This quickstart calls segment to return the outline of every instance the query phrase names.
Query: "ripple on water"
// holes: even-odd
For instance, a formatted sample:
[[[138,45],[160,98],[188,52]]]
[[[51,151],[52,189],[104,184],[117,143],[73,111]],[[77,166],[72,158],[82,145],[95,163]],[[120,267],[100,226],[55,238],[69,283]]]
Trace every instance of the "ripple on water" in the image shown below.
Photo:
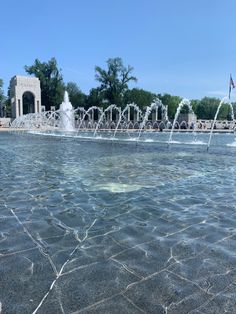
[[[153,143],[143,143],[137,146],[126,142],[93,141],[45,136],[1,135],[0,165],[1,173],[0,202],[0,308],[7,313],[32,313],[39,305],[38,313],[70,313],[75,311],[110,313],[115,310],[126,313],[180,313],[195,312],[220,314],[227,310],[233,313],[236,306],[235,290],[236,276],[236,208],[235,204],[236,158],[234,151],[225,145],[233,139],[223,137],[221,147],[214,147],[207,153],[195,145],[191,148],[175,144],[169,148]]]

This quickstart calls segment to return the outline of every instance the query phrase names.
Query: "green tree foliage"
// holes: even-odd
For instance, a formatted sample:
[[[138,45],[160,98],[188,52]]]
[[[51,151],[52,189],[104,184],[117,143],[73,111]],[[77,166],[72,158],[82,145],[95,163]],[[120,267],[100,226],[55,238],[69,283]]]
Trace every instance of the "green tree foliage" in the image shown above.
[[[126,91],[124,94],[124,102],[125,104],[134,103],[136,104],[142,109],[147,106],[150,106],[154,101],[157,96],[157,95],[148,91],[142,89],[134,88],[130,90],[126,90]]]
[[[84,94],[74,82],[68,82],[66,86],[63,82],[63,78],[60,69],[58,69],[57,62],[54,57],[47,62],[40,62],[37,58],[32,66],[25,66],[25,70],[29,74],[39,78],[41,86],[41,95],[42,103],[48,111],[52,105],[58,108],[63,99],[63,94],[66,87],[69,94],[70,100],[74,108],[83,107],[87,110],[90,106],[96,106],[105,108],[112,104],[123,107],[129,103],[135,103],[143,110],[153,102],[157,96],[165,106],[168,106],[168,115],[170,119],[174,119],[177,108],[182,99],[181,97],[168,94],[157,94],[138,88],[129,89],[128,84],[131,82],[136,82],[137,78],[132,75],[133,68],[130,66],[125,67],[121,58],[109,58],[107,61],[107,69],[103,69],[97,65],[95,68],[95,78],[101,84],[97,87],[91,89],[88,96]],[[213,120],[220,102],[219,98],[205,97],[200,100],[196,99],[191,101],[194,112],[199,119]],[[231,111],[229,105],[223,104],[219,113],[217,119],[231,119]],[[0,101],[5,103],[10,113],[10,98],[6,99],[3,92],[3,82],[0,78]],[[189,108],[183,107],[181,113],[187,113]],[[236,103],[233,103],[234,113],[236,117]]]
[[[232,104],[234,113],[234,117],[236,117],[236,102],[233,102]]]
[[[92,106],[102,107],[106,107],[107,105],[106,101],[105,100],[104,102],[103,93],[100,89],[101,88],[92,88],[87,98],[87,102],[86,109],[87,109]]]
[[[210,120],[214,119],[215,114],[218,106],[220,102],[220,100],[216,98],[209,97],[205,97],[199,101],[194,100],[194,111],[197,116],[198,119],[205,119]]]
[[[77,84],[73,82],[68,82],[66,86],[66,89],[69,95],[69,98],[71,103],[74,108],[81,107],[85,107],[86,105],[86,100],[87,96],[83,93],[81,91]]]
[[[6,96],[4,101],[3,99],[4,105],[5,103],[6,117],[11,117],[11,106],[10,91],[10,85],[8,86],[7,97]]]
[[[182,99],[181,97],[177,96],[173,96],[169,94],[163,94],[165,95],[158,94],[158,98],[162,101],[163,105],[168,106],[168,116],[170,119],[174,119],[175,114],[178,106]],[[184,107],[183,109],[185,109]],[[184,110],[183,111],[184,113]]]
[[[102,93],[105,100],[107,100],[108,104],[115,104],[119,106],[124,105],[124,94],[128,87],[128,83],[132,81],[136,82],[137,81],[136,77],[132,76],[131,73],[133,70],[132,66],[125,67],[121,58],[110,58],[107,61],[108,70],[105,70],[98,66],[95,67],[95,77],[97,81],[101,84],[99,88]]]
[[[191,104],[194,112],[197,116],[197,107],[199,106],[200,102],[201,101],[197,99],[193,99],[192,101],[191,99]]]
[[[37,58],[32,66],[25,66],[25,70],[28,74],[33,75],[38,78],[39,78],[41,87],[41,97],[42,103],[46,108],[46,110],[50,110],[50,106],[56,106],[58,108],[63,99],[64,87],[63,78],[61,72],[57,66],[57,62],[55,58],[51,58],[48,62],[40,62]]]
[[[3,80],[1,78],[0,80],[0,103],[3,107],[4,109],[5,107],[5,115],[6,117],[10,117],[11,115],[11,111],[10,98],[7,98],[4,94],[3,84]]]
[[[217,109],[220,103],[220,99],[211,97],[205,97],[200,100],[192,100],[191,103],[193,107],[193,109],[198,119],[202,119],[213,120],[217,111]],[[229,104],[223,104],[221,107],[217,117],[217,119],[222,120],[231,120],[231,110]],[[233,105],[234,112],[236,112],[236,106]]]
[[[3,81],[4,80],[0,79],[0,103],[4,102],[5,100],[4,92],[3,87]]]

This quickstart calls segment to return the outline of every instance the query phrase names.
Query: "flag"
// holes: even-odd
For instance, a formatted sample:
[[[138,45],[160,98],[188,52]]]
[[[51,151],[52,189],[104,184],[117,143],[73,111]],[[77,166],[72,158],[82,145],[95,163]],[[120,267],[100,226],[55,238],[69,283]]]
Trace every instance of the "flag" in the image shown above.
[[[235,86],[235,85],[231,75],[230,73],[229,89],[229,98],[230,100],[231,89],[236,87]]]

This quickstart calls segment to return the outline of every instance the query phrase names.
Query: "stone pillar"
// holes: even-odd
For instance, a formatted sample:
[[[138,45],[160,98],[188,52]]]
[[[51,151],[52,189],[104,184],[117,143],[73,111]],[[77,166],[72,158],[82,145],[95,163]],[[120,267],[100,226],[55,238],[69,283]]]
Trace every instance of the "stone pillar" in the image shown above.
[[[155,121],[156,117],[156,113],[157,112],[153,111],[151,113],[151,121]]]
[[[127,119],[129,123],[130,121],[130,108],[129,106],[127,112],[128,112],[128,116]]]
[[[134,123],[138,121],[139,119],[139,112],[138,111],[134,109]]]
[[[16,106],[16,117],[21,116],[22,112],[21,107],[21,101],[22,103],[21,99],[17,99]]]
[[[119,106],[118,111],[116,111],[116,122],[118,122],[122,112],[121,107],[120,108]]]
[[[23,113],[23,97],[21,97],[20,106],[19,116],[23,115],[24,111]]]
[[[81,113],[82,112],[81,116],[81,120],[85,119],[84,118],[84,116],[85,112],[83,107],[82,109]]]
[[[103,108],[99,108],[102,110],[98,110],[98,120],[99,122],[101,115],[102,117],[103,112]]]
[[[110,122],[112,122],[112,108],[110,108]]]
[[[39,101],[37,101],[39,100],[35,101],[36,108],[35,112],[40,113]],[[42,109],[42,108],[41,107],[41,109]]]
[[[165,114],[165,120],[168,120],[168,105],[166,105]]]

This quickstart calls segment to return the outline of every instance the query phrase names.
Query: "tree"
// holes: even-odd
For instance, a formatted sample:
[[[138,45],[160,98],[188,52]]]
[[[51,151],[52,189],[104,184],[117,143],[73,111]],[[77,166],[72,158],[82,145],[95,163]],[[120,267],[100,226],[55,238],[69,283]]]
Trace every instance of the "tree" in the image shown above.
[[[0,79],[0,102],[3,112],[2,110],[2,114],[6,117],[11,117],[11,106],[10,95],[8,91],[8,96],[7,98],[4,94],[3,85],[3,81],[4,80]]]
[[[86,100],[87,96],[81,92],[81,91],[77,84],[73,82],[68,82],[66,86],[66,89],[69,95],[69,98],[71,103],[74,108],[81,107],[85,107],[86,103]]]
[[[125,91],[128,89],[128,84],[131,80],[135,82],[137,81],[136,77],[132,76],[131,73],[133,70],[132,66],[125,67],[121,58],[111,58],[107,60],[108,70],[105,70],[98,66],[95,67],[95,77],[97,81],[101,83],[99,89],[103,94],[105,99],[107,100],[108,104],[115,104],[121,107],[124,103],[124,99],[123,99]]]
[[[37,58],[32,66],[25,66],[25,70],[28,74],[33,75],[38,78],[39,78],[40,82],[41,90],[41,95],[42,105],[45,106],[46,110],[50,110],[51,106],[55,106],[58,108],[63,99],[64,89],[63,76],[62,78],[61,70],[59,70],[57,66],[57,62],[55,58],[51,58],[48,62],[40,62]]]
[[[196,99],[195,99],[191,100],[191,102],[192,108],[195,114],[196,116],[197,114],[197,109],[200,104],[200,100]]]
[[[106,107],[104,100],[104,96],[102,90],[101,92],[100,88],[92,88],[89,93],[88,97],[87,98],[87,104],[86,109],[93,106],[102,107]]]
[[[0,118],[2,114],[4,117],[6,114],[6,98],[4,94],[3,85],[3,81],[4,80],[0,79]]]
[[[236,117],[236,102],[232,102],[232,104],[234,112],[234,117]]]
[[[158,94],[158,98],[162,101],[163,105],[168,106],[168,116],[170,119],[174,119],[177,108],[182,99],[181,97],[177,96],[173,96],[169,94],[163,94],[165,95]]]
[[[193,109],[198,118],[198,119],[202,119],[213,120],[217,111],[217,109],[220,103],[220,99],[211,97],[205,97],[200,100],[192,100],[191,102],[193,106]],[[218,114],[217,119],[221,120],[224,119],[230,120],[232,117],[231,118],[231,113],[230,106],[227,104],[222,104],[222,105]]]
[[[157,95],[148,91],[142,89],[134,88],[130,90],[127,90],[124,94],[124,102],[125,104],[134,103],[138,105],[140,109],[141,109],[147,106],[150,106],[154,101],[157,96]]]
[[[4,92],[3,87],[3,81],[4,80],[0,79],[0,103],[3,103],[5,100]]]
[[[197,114],[198,119],[206,119],[210,120],[214,119],[215,114],[219,105],[220,101],[219,99],[211,97],[204,97],[199,101],[194,103],[194,109],[196,116]]]

